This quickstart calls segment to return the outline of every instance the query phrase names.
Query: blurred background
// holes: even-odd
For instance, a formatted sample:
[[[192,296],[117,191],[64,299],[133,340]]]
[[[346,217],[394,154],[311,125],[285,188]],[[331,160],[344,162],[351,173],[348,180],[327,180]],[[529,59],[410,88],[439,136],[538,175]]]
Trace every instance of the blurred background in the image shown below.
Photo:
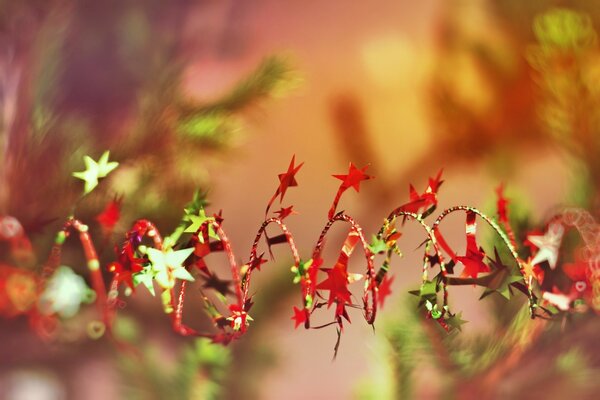
[[[102,242],[102,231],[91,223],[113,196],[122,196],[122,218],[101,250],[103,263],[112,260],[112,247],[137,218],[149,218],[166,234],[176,226],[195,189],[208,190],[211,214],[223,209],[226,229],[238,258],[245,260],[269,200],[292,156],[306,163],[297,177],[299,185],[285,196],[300,214],[288,222],[302,254],[310,254],[339,183],[329,175],[345,173],[349,162],[368,168],[377,178],[362,185],[360,194],[347,193],[341,206],[372,233],[392,209],[407,201],[409,182],[423,191],[428,178],[444,168],[440,208],[466,203],[494,214],[495,188],[503,182],[521,238],[563,204],[584,207],[597,217],[600,209],[600,56],[597,35],[600,29],[600,2],[596,0],[526,2],[518,0],[329,1],[139,0],[128,1],[0,0],[0,214],[16,216],[29,234],[39,260],[19,263],[1,246],[0,265],[29,269],[39,268],[49,252],[53,237],[77,200],[82,187],[70,174],[81,169],[85,153],[96,159],[107,149],[120,165],[109,180],[78,206],[78,218],[90,222],[92,233]],[[291,256],[284,251],[255,278],[256,302],[249,334],[226,349],[174,335],[157,299],[139,289],[118,316],[118,330],[143,351],[143,362],[120,352],[108,340],[90,340],[84,328],[96,310],[89,306],[65,322],[50,342],[41,341],[30,329],[25,317],[0,318],[0,399],[206,398],[251,399],[443,398],[592,398],[599,388],[600,349],[596,340],[600,325],[592,318],[582,318],[565,326],[533,333],[520,311],[525,299],[492,295],[479,302],[483,289],[464,287],[453,289],[452,303],[467,321],[462,333],[446,338],[415,313],[407,291],[419,285],[421,231],[407,224],[401,244],[406,257],[395,262],[393,291],[373,331],[356,311],[344,333],[337,359],[332,363],[335,330],[295,331],[291,319],[297,292],[290,280]],[[64,257],[85,277],[84,259],[74,244]],[[333,261],[344,237],[341,229],[329,242],[325,255]],[[199,306],[188,305],[190,324],[208,324]],[[458,219],[449,222],[448,234],[465,229]]]

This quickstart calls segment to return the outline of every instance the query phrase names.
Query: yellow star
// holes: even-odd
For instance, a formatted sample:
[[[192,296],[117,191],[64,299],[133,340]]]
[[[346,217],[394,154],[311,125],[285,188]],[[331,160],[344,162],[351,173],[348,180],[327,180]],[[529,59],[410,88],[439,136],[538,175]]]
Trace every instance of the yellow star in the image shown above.
[[[98,184],[98,179],[105,177],[120,164],[117,162],[109,162],[109,151],[105,151],[97,162],[88,156],[84,156],[84,162],[86,167],[85,171],[72,173],[74,177],[84,180],[85,184],[84,189],[84,194],[90,193]]]
[[[185,249],[174,251],[171,249],[165,251],[149,248],[147,252],[149,259],[152,264],[153,271],[155,272],[155,279],[162,288],[169,289],[174,287],[176,278],[189,281],[194,281],[193,277],[182,264],[191,254],[194,250],[194,248]]]

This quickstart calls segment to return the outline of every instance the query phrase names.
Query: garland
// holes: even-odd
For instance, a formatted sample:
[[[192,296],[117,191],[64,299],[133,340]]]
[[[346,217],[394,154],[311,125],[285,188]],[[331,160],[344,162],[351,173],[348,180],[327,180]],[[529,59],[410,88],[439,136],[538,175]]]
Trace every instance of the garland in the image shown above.
[[[383,307],[395,277],[389,275],[393,255],[402,256],[397,243],[404,223],[412,221],[424,229],[422,280],[418,290],[411,292],[417,296],[426,316],[435,321],[448,332],[462,329],[461,313],[452,313],[449,307],[449,285],[478,285],[486,288],[483,297],[496,292],[507,298],[520,291],[526,296],[531,317],[552,318],[568,313],[592,310],[600,313],[600,230],[590,213],[576,209],[566,209],[549,220],[543,233],[531,233],[523,243],[532,249],[525,259],[518,254],[519,245],[508,219],[508,203],[501,186],[497,191],[497,216],[495,220],[473,207],[457,206],[446,209],[430,225],[425,221],[436,209],[438,192],[442,182],[441,173],[430,179],[426,190],[420,195],[411,184],[409,201],[393,210],[371,240],[367,240],[362,228],[351,216],[337,209],[343,195],[350,187],[359,192],[361,182],[374,178],[351,163],[347,174],[333,176],[341,182],[328,213],[328,219],[320,234],[309,259],[301,259],[298,248],[284,221],[294,213],[293,206],[271,210],[278,197],[281,205],[288,188],[298,186],[295,177],[303,164],[296,165],[294,156],[287,171],[279,175],[279,185],[267,205],[264,220],[257,232],[246,263],[239,266],[224,228],[222,214],[206,215],[206,199],[197,192],[174,232],[163,239],[157,227],[149,220],[137,220],[126,234],[124,242],[116,250],[116,259],[104,268],[113,276],[107,289],[95,247],[86,225],[71,215],[57,234],[48,259],[39,273],[0,263],[0,314],[6,316],[27,315],[34,330],[44,337],[50,337],[59,319],[74,316],[82,303],[95,303],[99,319],[90,324],[88,331],[91,337],[111,336],[116,311],[125,305],[121,295],[130,296],[141,284],[154,295],[159,288],[164,312],[170,317],[173,330],[180,335],[211,338],[213,342],[225,344],[241,337],[250,326],[253,301],[250,291],[253,275],[268,261],[259,250],[263,239],[272,261],[272,246],[286,243],[291,252],[293,281],[300,286],[301,303],[293,308],[295,327],[303,325],[305,329],[318,329],[334,325],[338,333],[337,350],[345,320],[350,322],[348,308],[361,309],[367,324],[374,325],[378,309]],[[210,332],[201,332],[182,323],[187,286],[196,281],[201,281],[204,307],[216,328]],[[0,240],[8,241],[13,258],[31,256],[33,250],[25,232],[17,220],[9,216],[0,217]],[[61,265],[62,246],[73,235],[78,235],[86,260],[92,288],[69,268]],[[106,151],[98,161],[85,157],[86,170],[72,174],[85,182],[83,196],[88,194],[119,164],[110,160]],[[456,213],[465,213],[465,255],[457,255],[440,232],[440,226],[447,216]],[[321,256],[330,228],[337,223],[348,224],[349,230],[336,263],[326,268]],[[512,259],[512,265],[503,263],[496,248],[492,259],[476,242],[477,220],[489,225]],[[564,263],[557,269],[562,240],[567,229],[575,229],[583,240],[572,263]],[[111,232],[119,218],[122,199],[113,199],[97,219],[104,230]],[[229,264],[231,280],[221,279],[207,264],[206,255],[223,252]],[[348,273],[348,261],[358,246],[364,257],[364,273]],[[311,323],[311,316],[321,308],[334,309],[331,322],[316,326]],[[350,287],[359,282],[363,285],[361,300],[357,302]],[[269,236],[266,229],[273,224],[280,232],[277,236]],[[456,265],[463,265],[461,276],[455,276]],[[377,269],[375,258],[383,259]],[[560,284],[566,275],[568,285]]]

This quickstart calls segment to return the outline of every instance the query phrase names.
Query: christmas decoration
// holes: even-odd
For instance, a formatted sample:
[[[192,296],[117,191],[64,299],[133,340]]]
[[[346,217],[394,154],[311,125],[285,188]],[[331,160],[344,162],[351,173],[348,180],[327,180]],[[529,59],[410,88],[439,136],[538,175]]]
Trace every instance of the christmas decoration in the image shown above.
[[[446,331],[461,330],[462,314],[450,311],[449,287],[456,285],[477,285],[485,288],[484,297],[496,292],[507,299],[521,291],[528,299],[530,317],[553,318],[562,313],[593,311],[600,312],[600,274],[598,269],[600,228],[587,212],[577,209],[566,209],[549,220],[543,233],[527,235],[527,241],[533,251],[525,258],[518,254],[516,240],[509,223],[507,201],[501,186],[497,191],[498,214],[495,220],[473,207],[457,206],[446,209],[430,224],[425,219],[436,211],[442,172],[430,180],[422,195],[411,184],[409,202],[394,209],[384,221],[379,231],[368,242],[360,224],[344,211],[337,211],[342,195],[351,186],[358,192],[361,181],[374,178],[366,174],[367,167],[357,168],[351,163],[347,175],[332,175],[342,181],[328,213],[328,218],[309,259],[301,258],[293,236],[283,221],[294,213],[292,205],[270,214],[271,207],[278,196],[281,204],[288,188],[298,186],[296,176],[303,164],[296,165],[293,156],[288,171],[279,175],[279,185],[267,205],[265,219],[257,233],[247,262],[239,266],[224,228],[222,214],[207,215],[205,197],[197,193],[185,209],[181,222],[172,234],[163,238],[154,224],[146,220],[138,220],[126,234],[125,240],[117,250],[117,259],[105,268],[101,267],[88,226],[71,215],[57,235],[50,256],[39,274],[21,272],[9,266],[3,267],[0,282],[3,316],[26,314],[35,322],[38,318],[65,319],[77,313],[82,303],[95,302],[99,319],[94,323],[93,333],[112,335],[114,316],[124,296],[129,296],[142,284],[153,296],[157,285],[160,291],[164,312],[170,316],[173,330],[181,335],[207,337],[218,343],[226,344],[241,337],[250,327],[253,298],[250,292],[253,273],[267,262],[258,250],[262,239],[270,252],[272,246],[286,243],[292,255],[292,281],[300,286],[301,306],[294,306],[292,320],[296,328],[319,329],[335,324],[338,334],[337,349],[345,321],[351,322],[350,309],[361,309],[366,322],[371,325],[375,323],[378,307],[382,307],[391,292],[391,283],[402,275],[388,276],[393,255],[402,255],[397,243],[402,225],[411,221],[421,226],[424,232],[422,275],[421,286],[413,292],[427,318],[433,319]],[[186,291],[193,283],[202,291],[206,311],[212,319],[216,330],[212,332],[201,332],[184,324],[183,319]],[[77,233],[86,258],[92,289],[71,269],[61,265],[61,248],[72,233]],[[110,160],[106,151],[97,162],[85,156],[86,171],[73,174],[86,182],[82,196],[88,195],[119,164]],[[465,213],[465,255],[457,255],[439,230],[445,219],[453,213]],[[348,225],[349,229],[335,265],[324,265],[322,254],[330,228],[337,223]],[[490,226],[510,255],[511,260],[502,260],[496,248],[492,259],[477,242],[478,220]],[[570,228],[578,231],[582,240],[575,262],[561,264],[561,239]],[[24,230],[14,218],[6,216],[1,218],[2,238],[10,243],[28,243]],[[120,199],[111,201],[97,220],[103,229],[113,229],[118,220]],[[226,280],[210,268],[206,258],[210,253],[225,253],[231,276]],[[364,256],[364,273],[350,273],[348,267],[350,258],[358,247]],[[331,322],[314,326],[310,318],[323,307],[334,310]],[[107,291],[103,274],[104,269],[113,275]],[[272,224],[282,233],[268,237],[267,228]],[[356,300],[355,287],[363,285],[360,301]],[[48,335],[40,323],[32,323],[41,334]],[[560,278],[572,281],[563,291]],[[555,269],[564,274],[551,273]]]

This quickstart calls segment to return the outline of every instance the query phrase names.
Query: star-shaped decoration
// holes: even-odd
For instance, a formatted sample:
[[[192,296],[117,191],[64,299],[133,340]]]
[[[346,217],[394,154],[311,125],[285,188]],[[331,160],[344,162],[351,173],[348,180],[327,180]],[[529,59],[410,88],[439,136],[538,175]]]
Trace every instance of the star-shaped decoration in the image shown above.
[[[218,235],[215,231],[213,225],[212,227],[212,222],[216,222],[215,217],[208,217],[204,209],[200,208],[197,215],[188,215],[187,218],[191,223],[183,232],[190,233],[194,233],[198,232],[201,228],[203,224],[207,223],[208,235],[212,238],[218,240],[220,239]],[[198,235],[199,240],[203,243],[204,239],[202,235]]]
[[[75,315],[79,310],[81,304],[85,302],[88,303],[93,299],[93,292],[87,285],[84,279],[67,266],[59,266],[48,281],[44,290],[39,299],[39,305],[41,312],[47,315],[57,314],[64,318],[69,318]]]
[[[485,253],[479,248],[471,248],[467,250],[465,256],[460,256],[456,257],[457,261],[461,262],[463,264],[464,268],[463,272],[460,276],[467,277],[477,278],[478,274],[482,272],[489,272],[490,270],[489,266],[484,263]]]
[[[294,315],[291,319],[294,320],[295,324],[295,330],[299,326],[305,323],[307,319],[307,310],[303,308],[301,309],[300,309],[295,306],[293,307]]]
[[[528,235],[527,240],[539,249],[530,262],[534,265],[539,264],[542,262],[547,261],[551,269],[555,269],[558,257],[558,253],[564,232],[564,229],[560,223],[554,223],[549,225],[548,229],[544,235]]]
[[[249,264],[250,269],[254,270],[255,269],[259,271],[262,265],[263,264],[267,263],[267,260],[262,256],[264,256],[264,252],[257,257]]]
[[[113,262],[108,266],[108,270],[114,274],[114,279],[116,280],[117,284],[124,283],[132,290],[134,290],[133,275],[132,271],[125,268],[118,262]]]
[[[314,260],[310,259],[306,261],[300,261],[298,266],[296,267],[295,265],[291,267],[291,271],[294,275],[293,282],[295,284],[299,283],[302,279],[307,277],[307,273],[310,269],[313,263],[313,261]]]
[[[466,215],[466,223],[465,228],[467,244],[466,253],[464,256],[457,256],[456,260],[462,263],[464,267],[462,275],[463,277],[468,276],[473,278],[477,278],[478,274],[482,272],[490,272],[489,266],[484,263],[485,254],[482,248],[477,246],[476,237],[476,233],[477,227],[476,222],[477,216],[473,211],[468,211]]]
[[[185,214],[188,215],[198,214],[199,210],[209,205],[208,201],[206,200],[207,192],[201,192],[200,190],[196,190],[191,201],[184,207]]]
[[[343,303],[342,304],[351,302],[351,293],[348,289],[348,273],[342,268],[333,267],[335,268],[329,268],[323,269],[328,275],[327,279],[317,285],[317,289],[322,290],[329,290],[330,294],[329,295],[328,303],[329,307],[333,302]]]
[[[494,272],[494,276],[487,286],[481,298],[483,298],[494,292],[498,293],[509,300],[512,293],[511,286],[513,283],[522,282],[523,278],[519,271],[517,271],[503,264],[496,248],[494,249],[495,255],[495,259],[489,258],[492,269]]]
[[[496,188],[497,202],[497,212],[499,221],[505,224],[509,222],[508,217],[508,208],[509,201],[505,198],[504,193],[504,185],[502,184]]]
[[[108,203],[104,209],[96,218],[96,219],[101,226],[104,232],[108,233],[112,232],[115,226],[120,219],[121,211],[122,197],[116,197]]]
[[[293,206],[288,206],[290,207],[280,208],[280,210],[275,212],[277,214],[279,219],[282,220],[287,217],[291,215],[295,215],[299,214],[297,212],[293,210]]]
[[[249,324],[249,321],[253,321],[253,318],[249,315],[248,315],[246,310],[242,307],[237,304],[233,304],[229,306],[229,310],[232,312],[231,316],[226,319],[230,321],[230,325],[235,332],[240,332],[245,333],[246,329]]]
[[[211,274],[206,278],[202,288],[209,289],[213,289],[215,290],[224,296],[226,296],[229,294],[234,294],[230,287],[232,282],[229,280],[223,280],[219,278],[216,274]]]
[[[191,255],[195,248],[184,249],[175,251],[171,249],[165,251],[152,248],[148,248],[147,252],[149,259],[152,264],[152,269],[155,274],[155,278],[159,285],[165,289],[170,289],[174,287],[175,283],[175,279],[180,279],[190,281],[194,281],[193,277],[183,265],[184,261]]]
[[[571,304],[573,299],[569,296],[559,292],[557,289],[553,292],[544,291],[542,294],[542,298],[558,308],[563,311],[567,311],[571,308]]]
[[[426,189],[426,193],[437,193],[439,189],[439,188],[444,181],[441,178],[443,173],[443,169],[440,169],[437,174],[435,178],[431,178],[431,176],[428,180],[428,188]]]
[[[392,292],[391,290],[391,286],[394,280],[395,276],[391,276],[391,277],[386,274],[386,275],[378,287],[378,295],[377,299],[380,307],[383,308],[385,300]]]
[[[424,299],[436,295],[437,291],[437,286],[436,282],[427,280],[427,281],[423,282],[418,292],[420,297]]]
[[[153,283],[154,279],[154,274],[151,266],[147,266],[141,271],[133,274],[133,282],[136,287],[140,284],[143,284],[147,289],[154,297],[155,291]]]
[[[277,196],[280,196],[280,203],[282,202],[286,192],[289,187],[293,187],[298,186],[295,176],[303,165],[305,163],[301,163],[295,167],[295,154],[291,160],[288,170],[284,173],[278,175],[279,185],[274,194],[268,203],[265,213],[267,215],[271,207]]]
[[[280,196],[280,202],[282,202],[284,196],[288,188],[297,186],[298,184],[295,178],[295,176],[303,165],[305,163],[301,163],[297,166],[294,166],[295,160],[295,154],[291,161],[287,172],[278,175],[279,181],[280,181],[280,185],[278,189]]]
[[[360,182],[364,180],[368,180],[373,178],[373,177],[365,173],[368,167],[368,165],[360,169],[356,168],[353,163],[350,163],[348,174],[344,175],[331,175],[338,179],[342,180],[341,189],[345,190],[351,187],[354,188],[357,193],[360,189]]]
[[[84,156],[84,161],[86,168],[84,171],[72,173],[75,178],[82,179],[85,183],[84,190],[84,194],[90,193],[98,184],[98,180],[105,177],[119,165],[118,162],[109,162],[109,151],[105,151],[97,162],[88,156]]]
[[[368,247],[373,254],[379,254],[383,253],[387,251],[388,247],[383,239],[379,238],[375,235],[373,235],[372,238],[371,242]]]
[[[360,187],[360,183],[364,180],[368,180],[373,178],[373,176],[370,176],[365,173],[368,167],[368,165],[360,169],[356,168],[353,163],[350,163],[349,170],[348,174],[344,175],[331,175],[334,177],[342,181],[331,206],[328,213],[328,216],[330,219],[334,217],[339,202],[344,192],[348,189],[352,187],[359,193]]]
[[[526,279],[530,282],[534,279],[541,283],[543,282],[544,275],[544,271],[538,265],[534,265],[530,256],[527,260],[520,263],[521,265],[522,271]]]
[[[455,330],[462,331],[462,325],[463,325],[469,321],[462,320],[462,312],[461,312],[454,314],[450,315],[450,317],[446,319],[446,323],[449,327],[452,330],[457,329]]]

